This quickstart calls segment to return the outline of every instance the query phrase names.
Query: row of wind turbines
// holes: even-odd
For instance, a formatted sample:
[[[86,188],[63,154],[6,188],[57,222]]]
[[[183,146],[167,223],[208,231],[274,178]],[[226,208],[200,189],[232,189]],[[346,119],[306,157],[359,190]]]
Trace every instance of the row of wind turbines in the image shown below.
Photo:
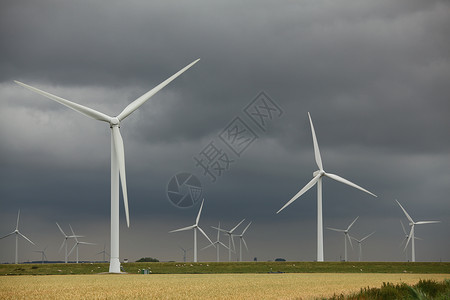
[[[116,116],[110,116],[93,109],[62,98],[15,80],[17,84],[29,90],[59,103],[88,117],[99,121],[106,122],[111,127],[111,236],[111,251],[109,272],[114,273],[120,273],[119,248],[119,178],[122,191],[127,226],[129,227],[129,216],[125,166],[124,145],[122,137],[119,129],[124,119],[130,115],[154,95],[163,88],[199,61],[199,59],[197,59],[158,85],[129,104]],[[337,175],[325,172],[323,166],[317,141],[311,117],[308,113],[312,131],[315,156],[316,163],[319,169],[313,173],[313,179],[304,187],[276,213],[279,213],[317,183],[317,261],[324,261],[323,246],[322,196],[322,181],[323,177],[327,177],[361,190],[371,195],[376,197],[376,195],[361,187]],[[198,226],[198,219],[196,224],[176,230],[181,231],[194,229],[194,247],[196,247],[196,239],[197,229],[204,234],[204,233]],[[414,234],[414,225],[418,225],[420,222],[414,223],[411,218],[410,222],[411,230],[408,242]],[[222,229],[217,229],[231,236],[230,231],[226,231]],[[414,238],[412,238],[412,244],[414,247]]]

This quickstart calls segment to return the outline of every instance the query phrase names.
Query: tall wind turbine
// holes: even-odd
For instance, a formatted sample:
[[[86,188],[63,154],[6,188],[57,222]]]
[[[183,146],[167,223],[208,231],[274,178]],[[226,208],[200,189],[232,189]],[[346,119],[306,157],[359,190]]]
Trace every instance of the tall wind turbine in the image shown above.
[[[324,262],[323,245],[323,232],[322,209],[322,177],[328,177],[337,181],[358,189],[367,193],[375,197],[377,197],[376,195],[361,187],[337,175],[325,172],[323,168],[322,161],[316,136],[314,128],[310,114],[308,113],[309,119],[311,127],[314,149],[316,163],[319,169],[313,173],[313,179],[308,183],[290,200],[276,213],[282,212],[281,211],[297,199],[317,183],[317,261]]]
[[[61,251],[64,246],[65,246],[65,263],[68,263],[68,254],[67,250],[68,240],[69,238],[82,237],[84,236],[74,236],[76,235],[69,236],[65,234],[65,233],[57,222],[56,223],[61,233],[63,234],[64,238],[64,239],[59,250],[59,252]]]
[[[119,115],[112,117],[98,111],[70,101],[38,89],[20,82],[14,81],[19,85],[68,107],[90,118],[108,123],[111,129],[111,251],[109,272],[114,273],[120,273],[119,246],[119,173],[121,184],[127,225],[129,228],[129,220],[128,201],[126,183],[124,148],[123,140],[119,129],[122,121],[136,110],[149,99],[160,90],[192,66],[199,61],[199,58],[158,85],[154,88],[138,98],[128,105]]]
[[[221,245],[227,249],[229,249],[229,247],[228,247],[220,241],[220,221],[218,225],[217,235],[217,239],[214,243],[210,244],[205,247],[200,250],[202,250],[206,249],[212,246],[216,246],[217,256],[216,261],[219,262],[220,262],[220,254],[219,250],[220,246]]]
[[[409,237],[409,233],[407,233],[407,232],[401,220],[400,219],[400,223],[405,236],[400,245],[400,247],[407,241]],[[406,261],[409,261],[408,256],[408,251],[406,251],[406,246],[403,251],[405,252],[406,256]],[[416,240],[422,240],[422,239],[416,236],[413,238]]]
[[[251,224],[253,222],[250,222],[244,229],[242,233],[239,235],[233,235],[233,236],[239,237],[239,249],[240,253],[239,257],[239,261],[242,262],[242,243],[244,243],[244,245],[248,252],[248,248],[245,239],[244,240],[243,236],[248,228]]]
[[[345,261],[348,261],[347,250],[347,238],[353,250],[351,239],[348,233],[350,229],[359,217],[359,216],[355,218],[355,220],[346,228],[348,229],[339,229],[327,227],[327,229],[339,232],[343,232],[344,234],[344,241],[345,247],[344,245],[345,251]]]
[[[376,232],[373,232],[359,240],[354,237],[350,236],[351,239],[353,239],[358,242],[359,248],[359,260],[361,263],[362,257],[362,242],[375,233]]]
[[[46,258],[45,250],[48,248],[46,247],[45,246],[44,250],[36,250],[32,252],[42,253],[41,254],[41,264],[44,264],[44,260],[47,261],[48,261],[47,256]]]
[[[415,235],[414,226],[416,225],[429,224],[436,223],[440,223],[440,221],[424,221],[414,222],[413,220],[399,202],[400,201],[395,200],[403,211],[405,215],[410,222],[409,224],[411,228],[409,236],[404,249],[406,249],[410,240],[411,240],[412,254],[411,253],[412,261],[413,262],[415,262],[415,244],[414,242],[415,238],[414,233]]]
[[[174,230],[173,230],[168,233],[172,233],[174,232],[190,230],[192,229],[194,232],[194,262],[197,262],[197,229],[206,237],[211,244],[213,244],[213,243],[203,230],[198,225],[202,209],[204,203],[204,199],[203,199],[197,216],[195,224],[190,226]]]
[[[226,230],[219,228],[215,227],[211,227],[219,231],[223,232],[228,235],[229,239],[229,247],[228,245],[229,253],[229,261],[231,261],[231,244],[233,244],[233,249],[235,249],[235,246],[233,237],[233,233],[239,225],[240,225],[246,220],[244,219],[241,221],[234,227],[230,230]]]
[[[75,243],[74,245],[70,251],[68,255],[69,256],[73,251],[76,247],[76,263],[79,263],[79,255],[78,249],[80,244],[87,245],[97,245],[93,243],[83,242],[79,241],[72,228],[69,223],[69,225],[71,230],[74,238],[75,238]]]
[[[11,235],[15,234],[16,239],[15,240],[16,247],[15,250],[15,264],[18,264],[18,239],[19,235],[32,244],[35,245],[35,243],[33,242],[28,238],[20,232],[18,226],[19,226],[19,222],[20,210],[18,212],[16,227],[14,231],[0,238],[1,239],[5,238]]]

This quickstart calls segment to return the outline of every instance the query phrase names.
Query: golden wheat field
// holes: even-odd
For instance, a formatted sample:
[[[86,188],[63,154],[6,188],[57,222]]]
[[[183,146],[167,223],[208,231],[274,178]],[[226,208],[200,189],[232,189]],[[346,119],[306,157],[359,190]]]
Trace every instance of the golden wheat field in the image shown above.
[[[322,274],[318,273],[308,274],[300,274],[185,274],[163,275],[56,275],[34,276],[6,276],[0,277],[0,299],[7,299],[311,299],[322,296],[331,296],[335,293],[347,293],[359,291],[360,287],[379,287],[384,282],[398,283],[403,282],[411,284],[417,283],[421,279],[431,279],[442,281],[450,276],[446,274]]]

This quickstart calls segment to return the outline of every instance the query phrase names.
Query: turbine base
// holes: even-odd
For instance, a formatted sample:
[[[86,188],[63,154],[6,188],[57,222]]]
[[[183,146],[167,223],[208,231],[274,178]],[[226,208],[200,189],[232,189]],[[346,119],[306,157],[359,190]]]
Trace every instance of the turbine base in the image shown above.
[[[118,258],[111,258],[110,262],[109,273],[121,273],[120,266],[120,262]]]

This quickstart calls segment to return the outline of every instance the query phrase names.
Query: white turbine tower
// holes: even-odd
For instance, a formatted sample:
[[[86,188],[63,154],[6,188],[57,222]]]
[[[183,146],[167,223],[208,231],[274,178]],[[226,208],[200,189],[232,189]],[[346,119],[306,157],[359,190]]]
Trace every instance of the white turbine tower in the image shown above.
[[[314,149],[316,163],[319,169],[313,173],[314,178],[308,183],[290,200],[276,213],[282,212],[281,211],[297,199],[317,183],[317,261],[324,262],[323,241],[323,232],[322,209],[322,177],[328,177],[337,181],[358,189],[363,191],[375,197],[377,197],[376,195],[361,187],[337,175],[325,172],[323,168],[322,161],[317,140],[312,121],[310,114],[308,113],[309,118],[311,127]]]
[[[223,232],[227,234],[229,238],[229,247],[228,245],[229,253],[229,261],[231,261],[231,244],[233,244],[233,249],[235,249],[235,246],[233,237],[233,233],[239,225],[243,223],[246,220],[244,219],[241,221],[234,227],[230,230],[226,230],[219,228],[215,227],[211,227],[219,231]]]
[[[204,203],[204,199],[203,199],[197,216],[195,224],[190,226],[174,230],[170,231],[169,233],[177,232],[182,231],[191,230],[191,228],[194,232],[194,262],[197,262],[197,229],[206,237],[211,244],[213,244],[213,243],[203,230],[198,225],[202,209]]]
[[[71,250],[70,251],[68,255],[69,256],[73,251],[76,247],[76,263],[79,263],[79,253],[78,249],[80,244],[87,245],[97,245],[93,243],[83,242],[79,241],[72,228],[69,223],[69,225],[71,230],[74,238],[75,238],[75,243]]]
[[[361,263],[362,257],[362,242],[375,233],[376,232],[373,232],[359,240],[354,237],[350,236],[351,239],[353,239],[358,242],[359,248],[359,260]]]
[[[248,228],[251,224],[253,222],[250,222],[244,229],[242,233],[239,235],[232,235],[238,237],[239,237],[239,250],[240,252],[239,257],[239,261],[242,262],[242,243],[244,243],[244,245],[248,252],[248,248],[245,239],[244,240],[243,236]]]
[[[75,235],[69,236],[65,234],[65,233],[57,222],[56,223],[61,233],[63,234],[64,238],[64,239],[60,247],[59,252],[61,251],[64,246],[65,246],[65,263],[68,263],[68,254],[67,250],[68,240],[70,238],[80,237],[84,237],[82,236],[73,236]]]
[[[1,239],[5,238],[11,235],[15,234],[15,264],[18,264],[18,239],[19,235],[32,244],[35,245],[35,243],[33,242],[28,238],[20,232],[18,226],[19,226],[19,222],[20,210],[18,212],[16,227],[14,231],[0,238]]]
[[[351,240],[351,239],[348,233],[350,229],[359,217],[359,216],[355,218],[355,220],[346,228],[348,229],[339,229],[327,227],[327,229],[339,232],[343,232],[344,234],[344,241],[345,247],[344,245],[345,253],[345,259],[346,263],[348,261],[347,250],[347,238],[353,250],[353,246]]]
[[[395,200],[403,211],[405,215],[410,222],[409,224],[411,228],[406,244],[404,249],[406,250],[407,247],[410,240],[411,240],[411,244],[412,250],[411,258],[412,262],[415,262],[415,245],[414,240],[416,239],[414,235],[415,235],[414,226],[416,225],[429,224],[436,223],[440,223],[440,221],[424,221],[414,222],[413,220],[399,202],[400,201]]]
[[[125,168],[124,147],[122,137],[119,129],[122,121],[136,110],[149,99],[160,90],[200,60],[199,58],[164,81],[154,88],[138,98],[128,105],[119,115],[112,117],[98,111],[70,101],[38,89],[17,81],[16,83],[30,90],[70,108],[88,117],[108,123],[111,129],[111,251],[109,272],[114,273],[120,273],[119,246],[119,173],[121,184],[127,225],[129,228],[129,216]]]
[[[206,249],[212,246],[216,246],[217,256],[216,261],[219,262],[220,262],[220,254],[219,250],[220,246],[221,245],[227,249],[229,249],[229,247],[228,247],[220,241],[220,221],[218,225],[217,235],[217,239],[214,243],[210,244],[205,247],[200,250],[202,250]]]

